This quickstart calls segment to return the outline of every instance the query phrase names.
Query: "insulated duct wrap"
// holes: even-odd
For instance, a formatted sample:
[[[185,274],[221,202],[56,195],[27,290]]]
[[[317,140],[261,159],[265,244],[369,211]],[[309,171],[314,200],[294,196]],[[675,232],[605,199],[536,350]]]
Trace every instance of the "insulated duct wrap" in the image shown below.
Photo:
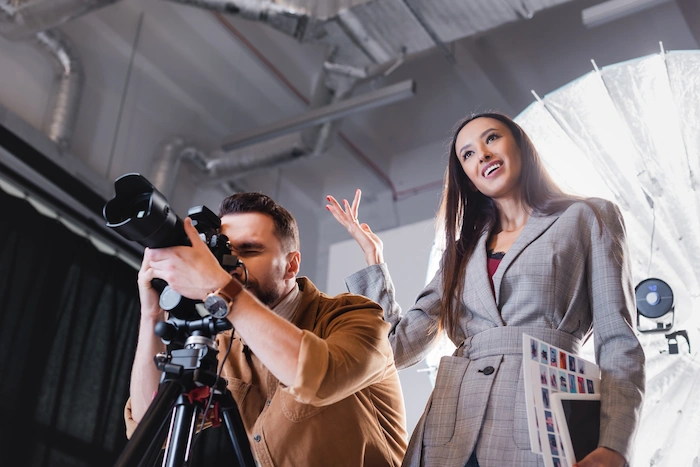
[[[306,153],[307,151],[302,141],[302,135],[300,131],[292,134],[285,135],[260,143],[245,147],[230,153],[213,152],[213,157],[207,164],[207,171],[211,177],[224,177],[229,180],[237,179],[263,167],[271,167],[291,160]]]
[[[340,0],[169,0],[174,2],[238,15],[263,22],[304,42],[325,44],[333,50],[332,63],[361,68],[393,62],[408,55],[420,53],[440,45],[492,29],[507,23],[530,17],[537,12],[572,0]],[[293,28],[288,22],[295,17]]]
[[[29,38],[39,32],[51,29],[94,10],[113,3],[119,0],[0,0],[0,9],[5,13],[0,16],[0,34],[11,40],[20,40]]]
[[[84,78],[81,64],[74,52],[71,44],[67,37],[57,29],[38,33],[36,37],[36,42],[42,50],[46,52],[53,62],[55,70],[54,89],[51,99],[50,107],[52,111],[47,115],[47,119],[44,125],[44,130],[48,137],[63,148],[69,147],[79,107]]]

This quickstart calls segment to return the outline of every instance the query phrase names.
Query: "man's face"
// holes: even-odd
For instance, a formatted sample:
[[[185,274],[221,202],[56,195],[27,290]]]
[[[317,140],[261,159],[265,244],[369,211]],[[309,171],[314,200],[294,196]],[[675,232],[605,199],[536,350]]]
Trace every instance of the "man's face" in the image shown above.
[[[282,244],[275,234],[275,227],[272,218],[266,214],[256,213],[236,213],[226,215],[221,218],[222,228],[222,233],[228,237],[234,254],[245,264],[248,272],[248,289],[262,302],[269,307],[275,306],[286,291],[286,285],[285,280],[294,278],[296,271],[290,272],[289,264],[296,252],[287,252]],[[242,272],[236,271],[237,276],[243,282],[245,278]]]

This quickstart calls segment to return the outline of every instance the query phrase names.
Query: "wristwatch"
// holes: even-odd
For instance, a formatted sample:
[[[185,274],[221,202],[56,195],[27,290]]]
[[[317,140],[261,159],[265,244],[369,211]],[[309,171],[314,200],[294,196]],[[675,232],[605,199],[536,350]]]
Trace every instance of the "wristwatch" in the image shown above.
[[[231,281],[225,286],[207,295],[204,302],[205,309],[215,318],[225,318],[230,311],[236,296],[243,290],[243,286],[237,279],[232,277]]]

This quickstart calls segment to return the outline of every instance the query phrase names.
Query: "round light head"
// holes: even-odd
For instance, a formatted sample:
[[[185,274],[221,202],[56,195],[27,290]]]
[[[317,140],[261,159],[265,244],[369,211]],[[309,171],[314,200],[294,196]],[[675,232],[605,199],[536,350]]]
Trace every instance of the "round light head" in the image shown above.
[[[635,287],[635,295],[637,312],[646,318],[655,319],[659,318],[671,311],[674,305],[674,295],[669,285],[661,279],[651,278],[642,281]]]

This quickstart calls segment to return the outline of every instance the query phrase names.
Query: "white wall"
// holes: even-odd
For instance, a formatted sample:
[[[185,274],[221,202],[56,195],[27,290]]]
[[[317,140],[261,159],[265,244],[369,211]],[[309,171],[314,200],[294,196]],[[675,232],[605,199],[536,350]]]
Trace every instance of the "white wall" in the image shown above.
[[[430,252],[434,236],[434,221],[430,219],[377,233],[384,242],[385,261],[389,266],[396,289],[396,298],[403,310],[410,308],[418,294],[425,286]],[[344,277],[366,266],[364,256],[355,241],[351,239],[330,245],[327,284],[325,288],[326,293],[333,295],[345,292]],[[428,376],[426,363],[423,361],[418,364],[399,372],[406,406],[408,431],[412,432],[423,411],[428,397],[432,389]]]

